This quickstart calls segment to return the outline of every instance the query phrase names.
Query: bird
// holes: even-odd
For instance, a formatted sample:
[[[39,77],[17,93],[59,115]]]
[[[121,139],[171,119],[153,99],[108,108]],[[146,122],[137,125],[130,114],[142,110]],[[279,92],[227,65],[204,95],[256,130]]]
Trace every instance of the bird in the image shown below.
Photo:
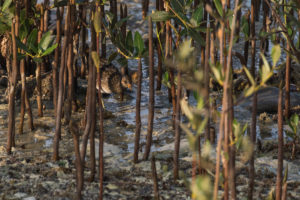
[[[129,75],[127,66],[122,66],[120,71],[112,64],[106,64],[104,65],[103,65],[100,71],[101,73],[101,93],[108,94],[110,94],[115,93],[120,95],[121,102],[122,100],[123,102],[124,90],[127,88],[131,90],[132,88],[132,83],[131,78]],[[98,79],[97,81],[97,87],[96,85],[97,90],[99,90]]]

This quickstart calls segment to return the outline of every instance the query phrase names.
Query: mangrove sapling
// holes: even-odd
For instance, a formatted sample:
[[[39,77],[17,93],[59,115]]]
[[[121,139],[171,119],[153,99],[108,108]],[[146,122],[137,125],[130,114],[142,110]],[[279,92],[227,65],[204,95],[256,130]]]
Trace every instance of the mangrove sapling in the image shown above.
[[[67,61],[68,80],[67,81],[68,83],[67,98],[65,102],[65,110],[64,115],[66,124],[68,124],[71,117],[72,111],[72,101],[74,98],[75,97],[74,92],[74,82],[73,63],[74,59],[73,44],[73,38],[75,30],[76,10],[75,11],[76,8],[74,4],[72,2],[70,10],[70,27],[69,34],[70,40],[69,40],[67,52],[68,52]]]
[[[7,143],[6,150],[9,155],[11,153],[11,149],[14,145],[15,124],[15,90],[17,78],[18,69],[17,62],[17,48],[15,32],[15,19],[12,19],[11,29],[12,47],[13,59],[12,66],[7,66],[7,68],[11,68],[9,70],[9,92],[8,113],[8,122]]]
[[[54,61],[52,67],[52,79],[53,93],[53,97],[54,113],[58,112],[57,111],[57,107],[58,91],[58,73],[59,61],[59,57],[61,46],[61,21],[63,18],[64,11],[64,7],[61,8],[61,11],[59,6],[58,8],[57,6],[56,13],[56,42],[58,46],[55,50],[54,59]]]
[[[104,150],[104,134],[103,113],[103,104],[101,91],[102,90],[98,89],[98,96],[99,116],[99,167],[99,180],[100,184],[99,191],[100,192],[99,199],[102,200],[103,198],[103,188],[104,168],[104,158],[103,154]],[[102,32],[103,23],[102,19],[103,21],[102,9],[96,3],[96,10],[93,21],[94,29],[96,33],[96,45],[97,43],[96,49],[97,51],[92,53],[93,60],[97,70],[96,69],[97,75],[97,80],[98,88],[101,88],[101,77],[100,50],[100,46],[99,41],[101,40],[102,41],[100,33]]]
[[[70,4],[68,4],[67,9],[67,11],[65,19],[64,36],[65,34],[64,42],[62,47],[61,56],[61,60],[59,74],[59,82],[57,106],[56,118],[55,125],[56,125],[55,130],[55,134],[53,144],[53,160],[57,161],[59,158],[59,142],[61,135],[61,121],[63,104],[64,90],[64,80],[65,62],[69,38],[69,34],[70,24],[69,26],[70,18]]]
[[[142,80],[143,76],[142,69],[142,62],[141,57],[145,51],[144,43],[141,35],[137,32],[136,31],[134,38],[134,45],[136,50],[134,51],[138,52],[139,59],[138,60],[138,80],[137,84],[136,103],[136,114],[135,118],[136,122],[135,136],[134,151],[134,157],[133,162],[136,163],[138,162],[139,144],[140,140],[141,122],[140,110],[141,100]]]
[[[168,82],[170,83],[170,87],[168,87],[169,102],[171,102],[173,107],[172,122],[173,120],[173,128],[175,128],[175,122],[176,104],[176,99],[175,95],[176,92],[174,80],[174,74],[173,70],[168,67],[167,70],[168,75],[169,79]],[[171,20],[167,20],[166,23],[166,32],[165,51],[165,60],[169,59],[172,55],[172,37],[171,24]],[[169,12],[170,10],[169,2],[164,2],[165,4],[166,12]]]
[[[39,117],[43,117],[43,106],[42,102],[41,79],[41,72],[42,62],[38,62],[37,65],[35,73],[36,75],[37,98],[38,114]],[[38,32],[37,42],[40,43],[41,41],[42,36],[44,28],[44,19],[43,21],[44,15],[44,7],[41,5],[39,6],[40,10],[40,24]]]
[[[282,180],[283,162],[283,120],[283,110],[282,106],[283,92],[282,84],[283,86],[282,80],[279,86],[278,105],[278,159],[277,171],[276,186],[276,200],[281,200],[282,190]]]
[[[253,77],[255,80],[255,64],[256,44],[256,40],[254,40],[255,34],[255,16],[257,11],[256,10],[255,0],[251,0],[251,15],[250,30],[251,46],[251,66],[250,70]],[[257,105],[257,94],[255,91],[254,94],[252,104],[252,109],[251,124],[250,133],[252,142],[255,146],[256,142],[256,125]],[[248,199],[251,200],[253,199],[254,182],[255,178],[255,174],[254,161],[255,157],[254,153],[253,153],[250,159],[249,170],[249,182]]]
[[[158,61],[157,66],[157,75],[156,90],[161,90],[162,76],[163,72],[162,71],[162,52],[160,40],[159,38],[163,38],[162,37],[163,26],[161,26],[161,22],[157,22],[156,25],[156,32],[158,36],[157,35],[158,40],[158,44],[156,45],[157,49],[157,57]],[[156,0],[156,10],[159,11],[163,9],[161,9],[163,2],[161,0]]]
[[[135,136],[134,153],[134,158],[133,162],[136,163],[138,162],[139,144],[140,139],[141,123],[140,110],[141,98],[141,94],[142,76],[142,63],[140,58],[138,61],[138,81],[137,86],[136,103],[136,114],[135,119],[136,123]]]
[[[34,128],[33,124],[33,120],[31,108],[29,99],[27,94],[26,79],[25,68],[26,62],[25,58],[22,58],[20,62],[20,72],[22,88],[21,93],[21,100],[20,119],[19,130],[19,134],[23,134],[24,119],[25,113],[25,109],[27,109],[28,119],[29,117],[28,121],[30,129],[33,130]],[[21,28],[20,34],[18,34],[23,36],[19,38],[21,39],[23,44],[26,45],[27,39],[27,32],[25,27],[23,27],[28,25],[28,20],[24,19],[21,19],[20,30]],[[18,15],[20,14],[19,8],[16,10]],[[25,53],[23,49],[20,54],[24,54]],[[16,27],[20,27],[18,26],[16,25]]]
[[[82,196],[81,192],[83,188],[84,179],[83,176],[84,168],[80,155],[80,143],[79,138],[80,136],[79,129],[76,123],[71,120],[70,119],[69,126],[70,131],[73,136],[74,147],[75,155],[75,159],[76,175],[76,179],[77,189],[76,196],[78,200],[82,200]]]
[[[285,95],[284,99],[285,109],[285,114],[284,112],[285,119],[289,119],[290,115],[290,88],[291,70],[291,66],[290,45],[287,41],[286,44],[286,51],[287,53],[286,58],[286,62],[285,79]],[[288,16],[288,8],[285,4],[284,9],[284,13],[285,23],[288,27],[292,26],[288,23],[287,14]],[[293,13],[293,10],[290,10],[289,13],[292,17]],[[286,2],[285,0],[284,2]]]
[[[25,64],[25,59],[22,59],[20,62],[20,71],[22,88],[21,95],[21,104],[20,121],[19,130],[19,134],[23,134],[23,128],[25,112],[25,107],[27,110],[27,112],[29,119],[28,121],[30,129],[32,130],[34,129],[32,113],[29,99],[27,93],[26,83]],[[23,43],[26,43],[27,38],[24,38]],[[21,53],[24,53],[22,50]]]
[[[206,39],[205,54],[204,73],[204,85],[205,91],[204,98],[206,110],[208,117],[208,119],[205,130],[205,139],[208,140],[210,139],[210,109],[209,90],[209,63],[210,45],[210,26],[211,25],[207,24]]]
[[[81,63],[80,72],[80,76],[82,79],[85,78],[86,71],[87,65],[87,60],[86,43],[86,20],[87,10],[85,5],[81,4],[80,6],[79,4],[79,13],[80,25],[81,29],[80,31],[81,35],[80,38],[81,42],[80,49],[80,57]],[[86,0],[82,1],[85,2],[86,2]]]
[[[160,198],[159,194],[158,181],[157,175],[156,164],[155,158],[152,154],[151,161],[151,166],[152,176],[153,182],[154,194],[155,200],[159,200]]]
[[[154,106],[155,102],[154,93],[154,59],[153,40],[153,25],[151,17],[150,16],[148,20],[149,26],[149,101],[148,110],[149,108],[148,114],[148,118],[147,135],[147,139],[143,159],[146,160],[148,159],[150,153],[152,142],[153,123],[154,117]]]
[[[173,156],[174,167],[173,168],[174,179],[176,180],[178,179],[179,165],[179,160],[180,142],[180,137],[181,133],[180,124],[180,118],[181,112],[180,108],[181,94],[181,67],[183,66],[178,66],[177,81],[177,98],[175,122],[175,139],[174,144],[175,144]]]

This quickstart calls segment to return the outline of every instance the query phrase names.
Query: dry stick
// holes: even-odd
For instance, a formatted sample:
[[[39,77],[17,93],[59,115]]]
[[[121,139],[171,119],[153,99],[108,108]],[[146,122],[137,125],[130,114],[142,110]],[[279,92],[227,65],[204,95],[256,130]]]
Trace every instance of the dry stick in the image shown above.
[[[135,116],[136,123],[135,136],[134,153],[134,158],[133,162],[136,163],[138,162],[139,145],[140,139],[141,121],[140,112],[141,96],[142,78],[142,66],[141,57],[138,61],[138,78],[136,98],[136,118]]]
[[[256,141],[256,125],[257,105],[257,94],[255,91],[253,95],[252,106],[252,115],[251,120],[250,135],[252,143],[255,145]],[[248,189],[249,187],[248,194],[248,199],[251,200],[253,199],[254,186],[255,174],[255,168],[254,164],[255,158],[254,152],[251,156],[249,163],[249,184]],[[255,0],[251,0],[251,13],[250,34],[250,38],[254,38],[255,36],[255,17],[256,9]],[[256,44],[256,40],[252,39],[254,40],[251,40],[251,66],[250,70],[253,77],[255,80],[255,62]]]
[[[53,160],[56,161],[59,159],[59,142],[61,135],[61,125],[62,109],[63,105],[64,89],[64,78],[65,64],[65,60],[67,48],[69,37],[69,31],[70,25],[69,27],[70,15],[70,5],[68,5],[67,8],[67,12],[65,20],[64,35],[65,35],[63,47],[62,51],[60,67],[59,76],[59,87],[57,105],[57,109],[55,123],[56,125],[55,130],[55,134],[53,144]]]
[[[79,130],[78,126],[71,120],[69,124],[70,132],[72,133],[73,137],[74,146],[75,154],[75,160],[76,174],[77,192],[77,199],[80,200],[82,197],[81,192],[83,188],[84,179],[83,178],[83,168],[82,161],[80,156],[80,152],[79,137],[80,137]]]
[[[146,160],[148,159],[151,147],[152,141],[153,122],[154,118],[154,102],[155,104],[154,95],[154,64],[153,45],[153,29],[152,20],[150,16],[148,20],[149,26],[149,92],[148,119],[147,134],[147,138],[145,150],[143,159]]]
[[[57,112],[57,108],[58,90],[58,82],[57,78],[58,74],[59,58],[60,51],[61,45],[61,24],[62,16],[60,16],[60,11],[59,7],[57,7],[56,14],[56,42],[58,45],[56,49],[55,50],[54,61],[52,75],[53,94],[53,98],[54,112],[55,114]],[[62,6],[62,11],[64,11],[64,9]]]
[[[41,117],[43,116],[43,108],[42,99],[41,82],[41,71],[42,63],[39,62],[37,65],[36,70],[36,75],[37,99],[38,112],[38,116]],[[41,40],[43,31],[44,23],[44,22],[43,18],[44,14],[43,6],[40,7],[41,14],[40,21],[40,25],[38,33],[38,44]]]
[[[15,127],[15,90],[17,78],[17,69],[18,71],[17,64],[17,48],[15,36],[15,19],[12,19],[11,33],[12,41],[13,60],[12,67],[11,66],[7,66],[7,68],[12,68],[8,71],[10,71],[9,76],[9,85],[10,83],[9,91],[8,114],[8,126],[7,141],[7,145],[6,149],[8,154],[12,153],[11,152],[11,149],[13,145],[14,141],[14,136],[13,138]]]
[[[153,155],[151,161],[152,177],[153,181],[154,193],[154,198],[155,200],[159,200],[160,199],[159,194],[158,181],[156,167],[155,157]]]
[[[283,92],[282,89],[282,81],[279,86],[278,106],[278,164],[277,169],[276,188],[276,200],[280,200],[281,199],[282,191],[282,179],[283,161],[283,118],[282,97]]]

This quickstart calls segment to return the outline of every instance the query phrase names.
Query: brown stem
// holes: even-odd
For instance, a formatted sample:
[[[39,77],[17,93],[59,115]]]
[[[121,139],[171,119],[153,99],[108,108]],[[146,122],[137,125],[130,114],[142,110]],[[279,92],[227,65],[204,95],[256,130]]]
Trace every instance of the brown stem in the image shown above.
[[[11,68],[9,71],[9,93],[8,112],[8,126],[7,141],[7,145],[6,149],[8,154],[12,153],[11,152],[11,149],[14,143],[15,120],[15,89],[16,85],[18,68],[17,65],[17,47],[15,35],[15,23],[16,23],[15,19],[12,19],[11,33],[12,41],[13,61],[12,66],[7,66],[7,68]]]
[[[285,81],[285,118],[288,119],[289,119],[290,113],[290,80],[291,72],[290,68],[291,64],[291,60],[289,52],[290,48],[289,44],[287,42],[287,52],[288,52],[286,56],[286,64]]]
[[[55,113],[57,112],[57,108],[58,90],[58,82],[57,78],[58,74],[59,58],[60,51],[61,47],[61,21],[62,17],[60,15],[60,11],[59,6],[56,11],[56,32],[57,30],[56,37],[56,42],[58,45],[56,49],[55,48],[54,63],[52,73],[53,95],[53,99],[54,111]],[[64,9],[62,6],[62,11],[64,11]],[[63,12],[62,13],[63,15]]]
[[[55,134],[53,144],[53,160],[57,161],[59,158],[59,142],[61,135],[61,125],[62,109],[63,105],[64,89],[64,80],[65,64],[65,60],[67,47],[69,39],[69,33],[70,25],[69,27],[70,15],[70,5],[68,4],[67,8],[67,12],[65,20],[65,29],[64,27],[65,37],[62,51],[61,60],[59,74],[59,87],[57,104],[56,121],[55,126],[56,124],[55,130]]]
[[[155,200],[159,200],[160,199],[159,194],[158,181],[156,167],[155,158],[153,155],[151,161],[152,177],[153,181],[154,193],[154,198]]]
[[[210,45],[210,28],[209,23],[207,28],[206,35],[206,41],[205,52],[205,56],[204,71],[204,78],[205,90],[204,97],[205,107],[207,115],[208,120],[206,125],[205,132],[205,138],[207,141],[210,137],[210,111],[209,92],[209,63]]]
[[[80,135],[78,126],[71,120],[69,124],[70,132],[72,133],[73,137],[74,146],[75,154],[75,160],[76,174],[77,192],[77,200],[81,200],[82,199],[82,195],[81,192],[83,188],[84,179],[83,178],[83,164],[80,155],[79,137]]]
[[[41,82],[41,71],[42,63],[39,62],[37,65],[36,72],[36,81],[37,93],[37,97],[38,115],[39,117],[43,117],[43,108],[42,99]],[[44,11],[42,6],[41,5],[41,10],[40,25],[38,35],[38,43],[40,42],[42,37],[44,24],[43,15],[44,17]]]
[[[252,104],[252,114],[251,125],[250,134],[252,143],[255,144],[256,142],[256,125],[257,105],[257,93],[255,92],[253,97]],[[254,152],[250,158],[249,169],[249,182],[248,199],[251,200],[253,199],[254,186],[255,174],[255,168],[254,164],[255,158]],[[250,33],[250,37],[253,38],[255,37],[255,21],[256,9],[255,0],[251,0],[251,12]],[[255,68],[256,40],[251,40],[251,66],[250,70],[253,77],[255,80]]]
[[[177,102],[176,109],[175,128],[175,139],[174,144],[175,144],[173,156],[174,168],[173,167],[174,178],[175,180],[178,179],[179,165],[179,160],[180,142],[180,137],[181,133],[180,126],[180,109],[181,91],[181,75],[180,68],[177,75]]]
[[[282,89],[282,81],[279,87],[278,107],[278,164],[277,169],[276,188],[276,200],[281,200],[282,190],[282,179],[283,161],[283,118],[282,97],[283,92]]]
[[[134,163],[137,163],[138,161],[139,145],[140,139],[141,121],[140,112],[141,96],[142,78],[142,64],[141,59],[139,59],[138,64],[138,81],[137,86],[136,103],[136,121],[135,138],[134,155]]]
[[[145,150],[143,159],[146,160],[147,160],[150,153],[151,146],[152,142],[153,120],[154,120],[154,102],[155,104],[154,95],[154,64],[153,45],[153,29],[152,20],[150,16],[148,21],[149,25],[149,92],[148,117],[147,136],[147,138]]]

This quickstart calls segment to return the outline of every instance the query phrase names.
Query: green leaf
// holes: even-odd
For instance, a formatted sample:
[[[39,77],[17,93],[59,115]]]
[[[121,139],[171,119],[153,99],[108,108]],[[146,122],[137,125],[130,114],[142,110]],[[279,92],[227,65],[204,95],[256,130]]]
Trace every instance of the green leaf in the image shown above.
[[[261,68],[261,76],[262,76],[261,78],[262,84],[266,83],[267,80],[272,76],[273,72],[272,72],[268,62],[263,54],[261,54],[262,60],[263,60],[263,64]],[[273,49],[272,47],[272,51],[273,53]],[[273,56],[277,56],[275,55],[272,56],[273,59]],[[275,64],[277,62],[276,60]]]
[[[174,15],[168,12],[164,11],[157,11],[155,12],[150,15],[152,19],[153,22],[157,22],[170,20],[170,19],[174,17]]]
[[[248,78],[252,85],[256,85],[254,79],[251,74],[249,70],[244,66],[243,65],[243,70],[244,70]]]
[[[216,65],[211,65],[211,69],[217,82],[221,85],[223,85],[224,78],[222,72],[220,64],[219,63]]]
[[[23,42],[21,41],[20,40],[17,36],[16,39],[17,47],[28,53],[30,53],[30,51],[25,44],[21,43]]]
[[[134,47],[135,47],[137,52],[140,58],[143,52],[145,47],[144,46],[144,42],[142,38],[142,37],[138,31],[136,31],[134,37]]]
[[[220,16],[223,16],[223,10],[222,5],[220,0],[214,0],[214,3],[217,10]]]
[[[54,36],[51,35],[51,31],[49,31],[44,34],[43,35],[39,44],[38,45],[38,50],[41,50],[42,52],[46,50],[53,41],[54,40]]]
[[[273,60],[273,66],[277,66],[276,65],[281,55],[281,49],[279,44],[275,45],[274,45],[271,52],[272,62]]]
[[[126,43],[126,49],[129,50],[130,53],[133,53],[134,48],[133,39],[132,32],[130,31],[129,30],[126,36],[126,40],[125,45]]]
[[[203,18],[203,11],[204,13],[203,5],[199,5],[197,9],[193,12],[191,20],[190,19],[191,23],[195,26],[198,26]]]
[[[128,17],[124,18],[123,18],[118,21],[115,25],[115,28],[118,29],[130,18]]]
[[[42,53],[41,57],[48,55],[51,53],[57,48],[58,44],[57,43],[48,48]]]
[[[94,28],[96,32],[96,33],[100,33],[101,31],[101,14],[99,10],[98,10],[94,13],[94,17],[93,22]]]
[[[2,7],[2,11],[6,10],[11,4],[12,2],[12,0],[5,0],[5,2],[4,2]]]
[[[183,13],[184,11],[184,1],[182,0],[171,0],[170,3],[171,7],[175,10],[176,13]]]
[[[254,93],[256,88],[254,87],[256,86],[251,86],[250,88],[246,89],[245,93],[244,94],[245,97],[247,97],[253,94]]]
[[[37,38],[38,31],[35,27],[35,29],[33,29],[27,39],[27,45],[29,49],[30,50],[31,50],[36,54],[38,53],[37,46],[36,48]]]
[[[196,30],[188,28],[187,31],[188,29],[188,33],[192,38],[194,40],[199,44],[202,46],[206,45],[205,44],[205,42],[202,37],[201,34],[199,34]]]

